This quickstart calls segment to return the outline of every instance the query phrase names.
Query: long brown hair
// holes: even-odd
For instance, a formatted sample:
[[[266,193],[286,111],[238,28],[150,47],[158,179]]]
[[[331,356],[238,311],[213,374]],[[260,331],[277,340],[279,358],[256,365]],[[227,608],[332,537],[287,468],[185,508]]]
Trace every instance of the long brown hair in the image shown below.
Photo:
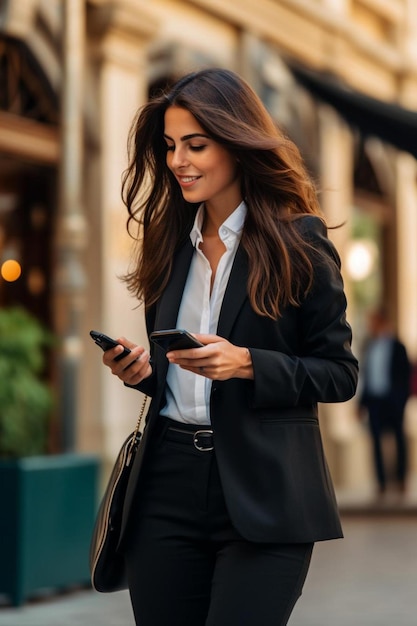
[[[166,164],[166,143],[164,139],[164,115],[167,108],[173,105],[187,109],[196,119],[208,135],[228,150],[237,160],[240,167],[242,191],[248,210],[243,230],[241,243],[249,258],[248,294],[253,308],[258,314],[275,319],[281,314],[282,307],[291,304],[297,306],[312,284],[313,269],[311,245],[303,239],[297,224],[298,218],[310,214],[322,217],[314,185],[305,168],[298,149],[276,126],[258,96],[243,79],[231,71],[222,69],[207,69],[185,76],[165,93],[153,99],[138,112],[129,136],[129,166],[124,174],[122,192],[129,215],[126,228],[136,241],[134,267],[125,277],[129,290],[149,307],[157,301],[169,278],[175,252],[189,235],[197,208],[184,200],[179,186]]]

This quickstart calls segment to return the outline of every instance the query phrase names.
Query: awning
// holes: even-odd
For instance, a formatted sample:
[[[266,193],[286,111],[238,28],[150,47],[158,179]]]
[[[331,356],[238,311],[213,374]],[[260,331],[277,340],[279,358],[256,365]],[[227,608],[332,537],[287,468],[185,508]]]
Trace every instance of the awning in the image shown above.
[[[385,102],[351,90],[336,77],[329,74],[320,73],[290,65],[290,69],[297,81],[313,95],[332,106],[349,124],[359,129],[364,136],[375,136],[399,149],[410,153],[417,159],[417,112],[402,107],[395,104]]]

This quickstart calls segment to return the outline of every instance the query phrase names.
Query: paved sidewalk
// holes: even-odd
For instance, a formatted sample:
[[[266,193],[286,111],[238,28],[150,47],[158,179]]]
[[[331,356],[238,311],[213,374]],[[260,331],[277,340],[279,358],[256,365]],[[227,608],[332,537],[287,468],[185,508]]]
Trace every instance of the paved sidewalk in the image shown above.
[[[410,515],[403,517],[386,515],[379,517],[344,517],[343,524],[345,537],[342,541],[326,542],[317,545],[303,595],[293,613],[289,626],[417,626],[417,516]]]
[[[417,515],[393,516],[386,514],[379,517],[345,516],[343,520],[345,539],[317,544],[303,594],[296,607],[288,626],[417,626]],[[21,608],[0,607],[0,626],[134,626],[127,591],[111,594],[99,594],[89,590],[83,590],[27,604]]]

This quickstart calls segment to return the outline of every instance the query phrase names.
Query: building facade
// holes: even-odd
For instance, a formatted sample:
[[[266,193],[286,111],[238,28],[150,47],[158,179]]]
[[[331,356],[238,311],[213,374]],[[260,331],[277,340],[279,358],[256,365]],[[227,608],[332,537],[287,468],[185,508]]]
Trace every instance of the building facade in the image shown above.
[[[51,357],[51,376],[57,390],[58,447],[98,452],[110,463],[127,431],[131,430],[140,401],[139,394],[120,385],[101,364],[101,354],[88,337],[90,328],[146,343],[142,314],[119,279],[130,263],[130,241],[125,229],[126,213],[120,197],[121,176],[126,164],[127,135],[136,110],[154,92],[183,73],[206,66],[222,66],[238,71],[254,86],[275,119],[297,143],[320,188],[322,206],[329,224],[345,226],[330,231],[342,258],[356,351],[360,353],[366,308],[378,302],[386,303],[412,358],[417,360],[417,160],[407,142],[414,123],[417,98],[417,4],[412,0],[158,0],[3,0],[0,6],[0,260],[17,257],[23,272],[16,282],[1,279],[0,307],[19,301],[55,330],[60,340],[58,352]],[[370,481],[368,440],[357,421],[354,400],[346,404],[321,407],[325,444],[337,487],[352,488]],[[417,473],[417,429],[411,403],[408,425],[412,470]],[[381,126],[375,125],[381,102],[384,106]],[[398,126],[393,138],[383,132]]]

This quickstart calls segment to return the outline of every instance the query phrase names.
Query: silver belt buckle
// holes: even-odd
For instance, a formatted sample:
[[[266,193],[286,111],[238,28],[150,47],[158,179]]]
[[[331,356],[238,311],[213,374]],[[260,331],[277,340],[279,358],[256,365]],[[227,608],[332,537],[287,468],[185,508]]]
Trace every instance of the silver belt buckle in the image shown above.
[[[193,435],[193,441],[194,447],[198,450],[203,452],[210,451],[214,450],[214,446],[204,447],[199,444],[199,440],[198,439],[200,435],[201,435],[208,438],[209,436],[213,437],[213,430],[209,429],[204,429],[196,431]]]

